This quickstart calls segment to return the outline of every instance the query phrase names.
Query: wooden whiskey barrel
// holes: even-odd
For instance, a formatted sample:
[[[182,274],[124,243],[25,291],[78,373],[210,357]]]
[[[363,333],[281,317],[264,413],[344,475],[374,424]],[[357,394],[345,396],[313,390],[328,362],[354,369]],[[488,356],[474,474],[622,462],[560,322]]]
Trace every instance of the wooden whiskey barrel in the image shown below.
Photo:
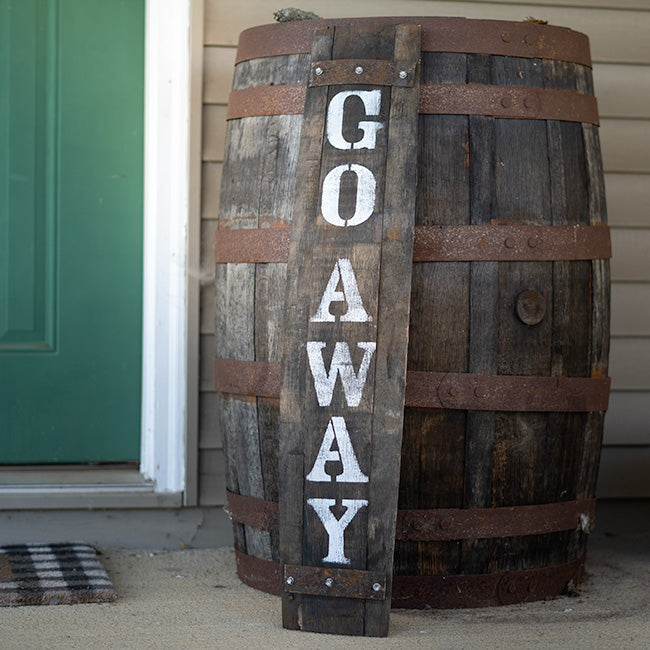
[[[406,17],[356,20],[422,25],[422,44],[417,196],[407,380],[393,587],[393,607],[476,607],[544,599],[577,586],[582,576],[587,536],[593,521],[595,487],[604,415],[608,402],[609,239],[587,37],[564,28],[537,24],[438,18]],[[352,19],[266,25],[241,34],[230,104],[215,256],[216,268],[215,388],[219,393],[218,420],[227,456],[228,508],[232,515],[239,577],[249,585],[279,594],[278,511],[279,370],[288,245],[304,98],[314,27]]]

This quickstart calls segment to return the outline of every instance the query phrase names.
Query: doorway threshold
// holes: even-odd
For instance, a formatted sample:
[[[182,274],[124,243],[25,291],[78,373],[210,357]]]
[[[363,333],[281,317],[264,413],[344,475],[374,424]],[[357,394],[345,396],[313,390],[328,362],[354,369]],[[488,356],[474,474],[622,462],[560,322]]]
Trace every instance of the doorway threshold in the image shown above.
[[[157,492],[155,482],[144,477],[136,464],[119,465],[86,465],[10,466],[0,467],[0,510],[26,510],[81,509],[178,507],[182,505],[182,493]]]

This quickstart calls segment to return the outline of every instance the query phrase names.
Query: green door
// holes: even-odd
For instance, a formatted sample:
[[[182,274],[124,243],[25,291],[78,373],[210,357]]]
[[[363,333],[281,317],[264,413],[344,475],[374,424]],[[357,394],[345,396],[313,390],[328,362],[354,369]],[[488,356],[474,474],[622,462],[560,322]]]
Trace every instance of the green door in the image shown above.
[[[0,464],[73,463],[133,461],[139,459],[141,383],[144,0],[0,0]]]

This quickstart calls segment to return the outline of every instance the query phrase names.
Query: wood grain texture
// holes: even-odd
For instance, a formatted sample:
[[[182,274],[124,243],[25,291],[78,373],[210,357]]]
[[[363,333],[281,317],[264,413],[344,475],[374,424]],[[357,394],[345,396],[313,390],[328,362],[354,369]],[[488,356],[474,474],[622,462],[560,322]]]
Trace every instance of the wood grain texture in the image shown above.
[[[418,81],[412,88],[392,88],[391,95],[382,245],[380,269],[377,352],[376,366],[375,404],[371,452],[372,462],[368,512],[368,570],[381,572],[387,576],[387,600],[392,592],[393,559],[395,544],[395,519],[398,501],[407,355],[416,195],[418,124]],[[395,28],[395,43],[394,60],[418,62],[420,54],[420,35],[417,26],[400,25]],[[383,635],[388,632],[381,604],[367,600],[367,620],[373,622],[372,634]]]
[[[498,329],[498,288],[499,264],[494,262],[475,262],[470,265],[469,373],[497,374]],[[495,433],[495,412],[468,412],[467,417],[464,478],[464,507],[490,507],[492,503],[491,487],[492,483],[494,437]],[[495,119],[474,115],[469,119],[470,141],[469,159],[470,163],[470,220],[472,224],[489,224],[495,209]],[[462,543],[459,572],[472,574],[482,571],[489,562],[491,544],[483,540],[467,540]],[[468,82],[485,83],[494,83],[494,71],[490,58],[471,54],[468,58]]]
[[[324,137],[325,102],[355,86],[321,86],[307,89],[301,144],[288,266],[288,313],[285,325],[281,399],[282,442],[281,461],[301,452],[306,459],[315,459],[331,418],[344,418],[352,443],[353,451],[370,483],[315,484],[309,480],[299,491],[305,498],[334,498],[337,519],[345,512],[339,505],[345,498],[362,499],[365,505],[345,529],[344,550],[348,569],[379,572],[387,576],[387,598],[382,600],[316,597],[311,595],[283,596],[286,622],[301,629],[321,632],[386,636],[388,624],[406,367],[406,354],[415,196],[418,84],[411,88],[380,88],[381,104],[375,119],[385,125],[377,131],[376,146],[356,151],[334,149]],[[321,29],[316,31],[312,60],[374,58],[418,61],[420,50],[418,28],[370,24]],[[376,348],[358,403],[349,404],[339,388],[324,409],[314,392],[312,372],[306,364],[306,341],[324,341],[324,358],[330,358],[333,347],[343,341],[351,348],[353,368],[361,367],[356,341],[371,342]],[[333,228],[320,215],[318,199],[329,171],[350,160],[371,170],[376,184],[373,211],[367,220],[353,227]],[[315,322],[308,315],[315,314],[333,268],[339,268],[342,260],[349,260],[370,322]],[[305,505],[302,535],[282,533],[287,500],[293,503],[295,496],[284,493],[288,486],[281,484],[280,505],[282,560],[287,564],[322,566],[328,549],[328,534],[313,509]],[[358,200],[357,188],[342,181],[337,204],[341,214],[354,215]],[[353,127],[365,118],[359,102],[346,105],[348,123]],[[328,34],[331,39],[331,55],[324,57],[325,44]],[[296,490],[294,477],[284,478]]]
[[[221,199],[218,214],[218,227],[255,228],[285,223],[290,218],[301,116],[277,116],[231,122],[223,136],[225,155],[228,161],[221,176]],[[279,332],[281,328],[285,270],[274,264],[217,264],[215,275],[215,357],[279,362]],[[271,400],[242,400],[232,396],[218,396],[219,425],[227,460],[227,487],[233,492],[263,498],[277,498],[277,455],[269,452],[278,445],[278,403]],[[235,545],[237,549],[270,560],[278,550],[278,535],[234,524]],[[276,74],[283,83],[295,83],[295,70],[286,67]],[[204,150],[204,156],[219,158],[218,138]],[[236,70],[234,83],[239,83]]]

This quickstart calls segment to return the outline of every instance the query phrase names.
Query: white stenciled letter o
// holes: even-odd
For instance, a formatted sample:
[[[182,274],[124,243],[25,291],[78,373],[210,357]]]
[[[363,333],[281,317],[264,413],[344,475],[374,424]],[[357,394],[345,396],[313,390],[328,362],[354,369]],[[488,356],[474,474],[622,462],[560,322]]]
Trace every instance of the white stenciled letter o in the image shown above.
[[[356,164],[345,164],[336,167],[327,174],[323,182],[321,208],[323,218],[333,225],[341,227],[357,226],[365,222],[373,214],[375,203],[376,181],[372,172],[364,166]],[[342,219],[339,212],[341,177],[347,171],[355,173],[357,177],[357,188],[354,214],[347,220]]]

